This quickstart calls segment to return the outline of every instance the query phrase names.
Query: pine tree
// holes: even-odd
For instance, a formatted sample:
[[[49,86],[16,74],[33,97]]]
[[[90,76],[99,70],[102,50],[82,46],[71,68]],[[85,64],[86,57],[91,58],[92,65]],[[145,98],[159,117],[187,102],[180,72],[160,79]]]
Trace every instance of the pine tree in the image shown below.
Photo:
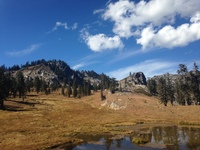
[[[81,98],[82,96],[82,86],[80,84],[78,87],[78,98]]]
[[[98,89],[97,84],[95,81],[93,84],[93,88],[94,92],[97,92]]]
[[[39,93],[41,89],[41,82],[38,76],[37,75],[34,79],[34,84],[36,92]]]
[[[200,73],[198,69],[198,67],[196,63],[197,62],[194,62],[194,66],[193,71],[192,70],[189,74],[190,82],[190,87],[193,99],[193,103],[195,104],[199,104],[200,102]]]
[[[155,79],[151,78],[147,80],[147,87],[151,95],[157,95],[157,84]]]
[[[178,77],[175,81],[175,98],[177,102],[181,105],[185,105],[184,94],[181,88],[183,84],[182,81],[182,79],[181,81]]]
[[[72,93],[70,81],[68,83],[67,92],[67,96],[70,97]]]
[[[169,73],[165,74],[167,75],[164,75],[166,82],[166,86],[167,90],[166,88],[167,92],[167,99],[171,102],[172,106],[175,99],[174,96],[175,92],[174,89],[174,85],[171,80]]]
[[[26,88],[24,76],[22,72],[20,71],[18,71],[16,75],[17,87],[19,94],[19,98],[23,97],[22,98],[22,100],[24,100],[25,92],[26,92]]]
[[[77,89],[77,84],[76,77],[73,81],[73,88],[72,86],[73,90],[73,97],[77,97],[77,92],[78,94]]]
[[[157,92],[158,90],[158,95],[162,103],[164,103],[164,104],[166,107],[168,102],[167,95],[167,90],[166,81],[164,77],[160,77],[158,81]]]
[[[10,87],[8,86],[9,80],[9,76],[5,73],[6,71],[5,66],[1,66],[0,69],[0,109],[4,109],[5,108],[4,103],[4,99],[5,101],[8,96],[9,98],[9,91]]]
[[[64,89],[65,89],[63,85],[61,89],[61,93],[64,97],[65,95]]]
[[[11,87],[10,88],[12,89],[10,89],[13,96],[13,98],[15,98],[17,94],[17,83],[16,78],[12,77],[11,77]]]
[[[91,95],[91,87],[90,80],[88,80],[87,85],[87,94],[88,96]]]
[[[182,64],[179,64],[179,70],[177,70],[177,71],[179,75],[180,89],[178,89],[182,91],[181,92],[184,96],[183,100],[178,100],[181,101],[182,101],[182,106],[183,105],[184,105],[188,104],[189,105],[191,104],[190,89],[189,84],[189,80],[188,75],[187,77],[188,71],[186,65]],[[184,100],[185,102],[185,104],[183,103]]]

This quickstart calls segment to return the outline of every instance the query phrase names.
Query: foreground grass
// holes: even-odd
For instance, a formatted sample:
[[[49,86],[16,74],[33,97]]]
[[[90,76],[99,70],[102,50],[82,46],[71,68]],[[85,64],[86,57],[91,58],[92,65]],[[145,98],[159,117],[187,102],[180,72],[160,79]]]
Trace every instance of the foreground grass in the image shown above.
[[[127,108],[122,110],[113,110],[103,106],[102,108],[99,93],[97,93],[91,96],[78,99],[64,97],[56,93],[47,96],[42,94],[38,95],[34,93],[27,97],[25,102],[22,103],[20,99],[11,99],[5,102],[7,110],[0,110],[0,149],[45,149],[49,147],[66,143],[72,143],[76,144],[82,141],[79,139],[75,138],[77,133],[100,133],[123,134],[130,133],[133,129],[123,128],[123,126],[134,126],[135,130],[142,125],[139,124],[160,123],[179,123],[187,120],[187,122],[194,122],[199,123],[200,119],[198,115],[199,107],[197,106],[185,106],[165,107],[158,103],[155,98],[141,95],[132,95],[132,97]],[[111,96],[107,96],[108,99],[115,98]]]

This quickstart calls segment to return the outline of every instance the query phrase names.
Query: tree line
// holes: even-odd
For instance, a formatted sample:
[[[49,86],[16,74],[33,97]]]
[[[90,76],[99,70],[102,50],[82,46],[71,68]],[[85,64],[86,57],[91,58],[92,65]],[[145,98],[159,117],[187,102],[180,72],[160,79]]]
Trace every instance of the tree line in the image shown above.
[[[179,64],[179,68],[177,71],[177,76],[173,80],[172,77],[169,73],[167,73],[157,79],[156,78],[152,78],[148,79],[147,83],[147,87],[148,87],[150,93],[155,96],[158,96],[162,103],[166,106],[169,101],[173,106],[174,102],[175,102],[179,104],[180,105],[190,105],[194,104],[195,105],[199,105],[200,103],[200,72],[196,63],[197,62],[194,62],[192,71],[188,71],[187,66],[184,64]]]

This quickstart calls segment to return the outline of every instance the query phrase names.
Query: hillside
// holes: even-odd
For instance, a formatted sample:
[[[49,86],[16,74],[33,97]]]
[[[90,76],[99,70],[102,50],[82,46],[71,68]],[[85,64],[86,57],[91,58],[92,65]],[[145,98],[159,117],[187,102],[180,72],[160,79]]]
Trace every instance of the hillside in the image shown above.
[[[16,76],[16,74],[19,70],[23,72],[25,79],[28,80],[33,81],[35,77],[38,77],[43,80],[50,85],[56,83],[63,85],[64,82],[70,82],[72,83],[75,78],[78,83],[78,84],[82,84],[85,81],[90,81],[91,85],[96,84],[100,84],[101,80],[101,76],[105,74],[99,74],[92,70],[93,71],[80,71],[71,69],[71,68],[66,62],[59,60],[48,60],[50,61],[42,60],[38,60],[30,63],[28,62],[20,68],[19,66],[15,65],[9,69],[14,77]],[[109,78],[108,75],[107,78]]]

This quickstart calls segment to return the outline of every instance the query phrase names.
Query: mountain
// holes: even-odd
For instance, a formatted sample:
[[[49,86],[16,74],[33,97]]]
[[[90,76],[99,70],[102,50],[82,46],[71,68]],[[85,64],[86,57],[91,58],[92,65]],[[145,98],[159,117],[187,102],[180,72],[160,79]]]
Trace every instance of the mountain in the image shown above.
[[[47,61],[43,59],[42,60],[32,61],[31,63],[27,62],[25,65],[21,65],[21,69],[18,65],[15,65],[9,69],[14,77],[16,77],[16,75],[19,70],[22,71],[23,74],[26,80],[32,81],[36,78],[34,77],[38,77],[50,85],[55,84],[53,83],[58,83],[59,85],[63,85],[64,82],[68,84],[68,82],[73,83],[73,79],[76,79],[78,85],[83,84],[84,81],[89,81],[91,85],[95,85],[93,84],[99,85],[101,82],[102,75],[104,78],[111,81],[111,78],[103,74],[99,74],[92,70],[93,71],[79,71],[71,69],[69,65],[65,62],[60,60],[51,60]]]

